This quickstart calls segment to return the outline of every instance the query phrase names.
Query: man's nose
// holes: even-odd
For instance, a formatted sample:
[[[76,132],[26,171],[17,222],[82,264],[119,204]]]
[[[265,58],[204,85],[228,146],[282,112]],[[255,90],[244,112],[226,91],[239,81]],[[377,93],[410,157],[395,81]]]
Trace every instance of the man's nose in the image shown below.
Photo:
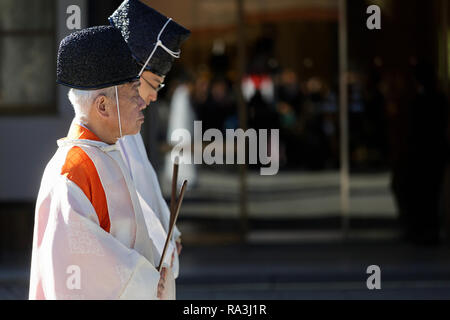
[[[153,91],[150,95],[150,102],[154,102],[157,101],[158,95],[158,94],[154,89],[154,93]]]

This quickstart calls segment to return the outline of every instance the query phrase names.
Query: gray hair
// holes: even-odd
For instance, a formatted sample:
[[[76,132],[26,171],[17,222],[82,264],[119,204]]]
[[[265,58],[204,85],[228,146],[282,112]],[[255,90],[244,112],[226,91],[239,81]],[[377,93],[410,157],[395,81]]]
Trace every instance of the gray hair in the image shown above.
[[[69,90],[68,97],[74,109],[75,114],[75,118],[81,120],[85,120],[88,116],[92,104],[96,98],[100,95],[104,95],[107,97],[112,99],[115,98],[115,92],[114,87],[105,88],[96,90],[81,90],[72,88]]]

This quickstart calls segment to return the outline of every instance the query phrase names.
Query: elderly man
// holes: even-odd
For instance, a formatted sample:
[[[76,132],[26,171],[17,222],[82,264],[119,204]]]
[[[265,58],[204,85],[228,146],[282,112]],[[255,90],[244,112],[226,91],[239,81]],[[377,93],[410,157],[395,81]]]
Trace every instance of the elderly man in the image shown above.
[[[132,58],[131,52],[117,29],[110,26],[99,26],[76,32],[64,38],[60,45],[57,64],[57,83],[70,87],[69,98],[75,110],[75,117],[67,137],[58,141],[59,148],[45,169],[36,205],[35,221],[29,295],[30,299],[163,299],[167,296],[166,283],[167,267],[171,264],[170,257],[164,261],[161,273],[156,270],[159,262],[158,246],[152,238],[140,204],[139,197],[117,145],[117,141],[123,136],[138,134],[144,121],[142,110],[147,106],[139,94],[139,67]]]
[[[179,58],[181,45],[188,37],[190,32],[173,20],[168,18],[152,8],[137,0],[125,0],[109,18],[110,24],[120,30],[123,37],[140,67],[140,76],[141,84],[139,90],[141,96],[147,105],[157,100],[158,92],[162,87],[166,76],[170,70],[175,58]],[[141,135],[137,134],[124,137],[117,142],[138,193],[140,203],[146,218],[152,226],[148,229],[160,248],[164,243],[155,239],[164,240],[169,228],[170,211],[161,193],[156,173],[148,159]],[[175,228],[171,245],[179,250],[170,249],[174,260],[173,267],[168,271],[169,296],[175,298],[175,285],[174,280],[179,274],[179,263],[178,256],[181,251],[181,233]]]

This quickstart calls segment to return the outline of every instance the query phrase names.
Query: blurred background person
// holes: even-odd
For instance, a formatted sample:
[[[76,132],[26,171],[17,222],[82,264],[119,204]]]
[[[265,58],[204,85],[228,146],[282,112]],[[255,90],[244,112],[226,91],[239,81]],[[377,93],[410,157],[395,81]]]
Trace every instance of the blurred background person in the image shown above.
[[[441,207],[442,188],[449,147],[446,137],[448,122],[448,107],[447,98],[437,89],[436,77],[431,66],[423,62],[412,65],[411,76],[414,92],[406,114],[405,151],[402,155],[401,165],[397,169],[398,174],[394,190],[398,200],[401,211],[401,217],[406,239],[414,243],[429,245],[437,244],[441,240],[440,229],[442,218],[440,213]]]

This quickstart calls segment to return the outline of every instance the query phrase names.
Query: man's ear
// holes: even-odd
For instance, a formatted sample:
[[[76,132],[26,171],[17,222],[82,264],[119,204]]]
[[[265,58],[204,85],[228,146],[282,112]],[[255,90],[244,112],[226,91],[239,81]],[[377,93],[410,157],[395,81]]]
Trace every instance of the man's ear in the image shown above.
[[[109,117],[111,116],[110,112],[110,108],[108,106],[108,100],[106,96],[101,94],[94,100],[94,107],[97,113],[102,117]]]

